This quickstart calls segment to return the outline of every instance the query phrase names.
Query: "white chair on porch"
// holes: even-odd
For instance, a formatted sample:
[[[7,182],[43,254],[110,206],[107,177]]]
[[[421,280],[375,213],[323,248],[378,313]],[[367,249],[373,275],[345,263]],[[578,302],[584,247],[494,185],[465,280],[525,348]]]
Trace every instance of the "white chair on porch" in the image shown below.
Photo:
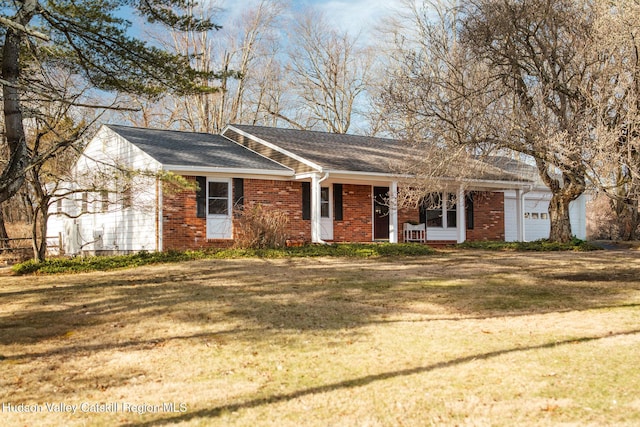
[[[404,242],[415,242],[426,243],[426,224],[416,224],[404,223],[403,228],[403,232]]]

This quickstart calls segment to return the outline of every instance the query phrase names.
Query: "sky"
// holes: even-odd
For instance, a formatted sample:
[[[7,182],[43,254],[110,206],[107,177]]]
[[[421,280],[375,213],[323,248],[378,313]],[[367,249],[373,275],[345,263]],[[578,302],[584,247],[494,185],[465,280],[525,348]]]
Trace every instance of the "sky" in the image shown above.
[[[356,34],[361,32],[366,33],[378,20],[392,11],[394,7],[398,6],[399,0],[289,0],[293,10],[302,10],[309,6],[316,8],[324,12],[339,29],[352,31]],[[239,16],[244,10],[256,4],[261,0],[218,0],[223,6],[228,14],[232,16]]]
[[[312,5],[325,12],[341,30],[352,29],[357,31],[361,30],[365,32],[381,18],[389,14],[392,10],[394,6],[397,6],[397,1],[391,0],[315,0],[311,1],[292,1],[293,4],[300,3]]]
[[[382,18],[388,15],[398,8],[401,0],[282,0],[290,5],[292,10],[297,11],[303,10],[307,7],[313,7],[325,13],[331,22],[340,30],[347,30],[353,35],[359,35],[365,38],[370,35],[374,25]],[[258,4],[262,0],[200,0],[204,2],[210,2],[223,10],[220,16],[213,18],[214,22],[221,24],[225,27],[236,20],[248,9]],[[139,18],[135,17],[130,8],[122,8],[119,15],[133,23],[128,33],[136,37],[140,37],[143,24]]]

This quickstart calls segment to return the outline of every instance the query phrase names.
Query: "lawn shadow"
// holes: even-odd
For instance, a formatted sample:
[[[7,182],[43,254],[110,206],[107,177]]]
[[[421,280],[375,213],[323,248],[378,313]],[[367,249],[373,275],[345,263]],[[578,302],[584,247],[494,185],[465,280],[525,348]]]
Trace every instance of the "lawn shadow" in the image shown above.
[[[462,255],[374,259],[262,259],[206,260],[104,273],[93,273],[48,277],[8,278],[0,289],[0,346],[0,360],[17,372],[29,366],[38,382],[30,385],[39,400],[47,400],[51,392],[41,390],[39,383],[50,373],[49,366],[59,366],[62,371],[94,357],[92,364],[114,359],[113,372],[119,372],[118,358],[143,355],[165,360],[181,357],[187,346],[205,353],[223,351],[226,357],[240,355],[238,348],[268,346],[278,353],[282,348],[297,349],[310,336],[316,345],[346,346],[360,338],[371,339],[378,329],[366,326],[394,322],[481,319],[536,315],[547,313],[612,308],[638,310],[640,295],[634,268],[639,257],[625,256],[612,261],[600,255],[576,255],[505,254],[466,252]],[[152,421],[147,424],[166,424],[216,416],[226,412],[281,402],[326,391],[357,387],[391,378],[417,374],[485,358],[555,345],[555,341],[541,346],[509,348],[445,361],[407,369],[381,367],[389,371],[322,385],[313,382],[297,391],[274,391],[272,395],[246,394],[226,405]],[[145,370],[125,366],[123,376],[110,382],[100,376],[100,370],[77,376],[76,389],[84,393],[96,385],[124,384]],[[588,282],[579,273],[598,271],[620,272],[618,280]]]
[[[223,406],[200,410],[139,423],[124,424],[129,427],[143,427],[181,423],[200,418],[216,418],[225,413],[234,412],[244,409],[249,409],[296,399],[306,396],[346,389],[365,386],[369,384],[394,378],[416,375],[480,360],[486,360],[508,354],[551,348],[572,344],[584,343],[612,337],[640,334],[640,329],[631,330],[590,337],[584,337],[560,341],[555,341],[542,344],[493,351],[461,357],[428,365],[374,374],[333,383],[304,389],[288,393],[278,394],[264,398],[260,398]]]
[[[173,338],[170,332],[157,331],[141,340],[112,339],[112,330],[155,319],[197,327],[199,331],[182,335],[215,334],[225,330],[235,330],[234,339],[250,341],[286,331],[329,331],[359,328],[364,325],[393,320],[396,316],[428,319],[453,318],[484,318],[498,316],[538,314],[557,311],[583,310],[636,302],[627,300],[630,291],[638,291],[638,270],[630,267],[639,257],[619,260],[617,265],[620,270],[617,281],[590,283],[581,275],[552,267],[556,259],[566,263],[567,258],[537,256],[464,252],[463,256],[400,258],[370,260],[337,259],[233,260],[205,260],[162,266],[154,266],[109,273],[85,274],[28,279],[20,278],[25,288],[0,289],[0,308],[19,302],[19,309],[3,310],[0,316],[0,345],[31,344],[63,337],[67,334],[100,328],[106,332],[99,342],[61,342],[50,352],[97,351],[128,346],[142,345]],[[576,269],[582,263],[592,269],[596,261],[606,267],[606,258],[577,254],[570,259]],[[45,355],[36,350],[30,354]]]

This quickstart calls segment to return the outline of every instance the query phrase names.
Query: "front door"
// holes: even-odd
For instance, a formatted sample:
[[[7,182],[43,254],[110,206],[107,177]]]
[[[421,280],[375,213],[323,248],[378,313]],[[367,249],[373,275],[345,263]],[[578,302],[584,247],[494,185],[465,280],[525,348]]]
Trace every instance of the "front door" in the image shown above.
[[[389,212],[388,199],[389,187],[374,187],[373,191],[374,203],[374,240],[389,240]]]
[[[207,189],[206,196],[207,206],[206,235],[207,239],[228,239],[232,238],[232,223],[231,200],[230,181],[225,179],[219,180],[209,179],[207,182]]]
[[[323,240],[333,240],[333,227],[332,202],[332,194],[331,187],[321,187],[321,217],[320,222],[321,230],[321,234],[320,238]]]

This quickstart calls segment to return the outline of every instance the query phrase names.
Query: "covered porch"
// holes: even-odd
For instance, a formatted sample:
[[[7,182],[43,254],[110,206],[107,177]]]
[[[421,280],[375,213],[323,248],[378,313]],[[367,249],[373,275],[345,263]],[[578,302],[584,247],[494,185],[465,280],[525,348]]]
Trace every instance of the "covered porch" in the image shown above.
[[[450,187],[447,191],[439,193],[440,201],[439,205],[416,208],[398,206],[398,194],[402,180],[385,181],[379,177],[357,177],[328,173],[310,173],[297,176],[308,187],[308,218],[311,223],[311,243],[353,241],[384,241],[392,243],[415,242],[437,245],[460,243],[470,240],[505,240],[505,230],[504,191],[509,190],[516,192],[516,234],[519,241],[524,241],[525,195],[529,190],[528,183],[501,182],[465,184]]]

